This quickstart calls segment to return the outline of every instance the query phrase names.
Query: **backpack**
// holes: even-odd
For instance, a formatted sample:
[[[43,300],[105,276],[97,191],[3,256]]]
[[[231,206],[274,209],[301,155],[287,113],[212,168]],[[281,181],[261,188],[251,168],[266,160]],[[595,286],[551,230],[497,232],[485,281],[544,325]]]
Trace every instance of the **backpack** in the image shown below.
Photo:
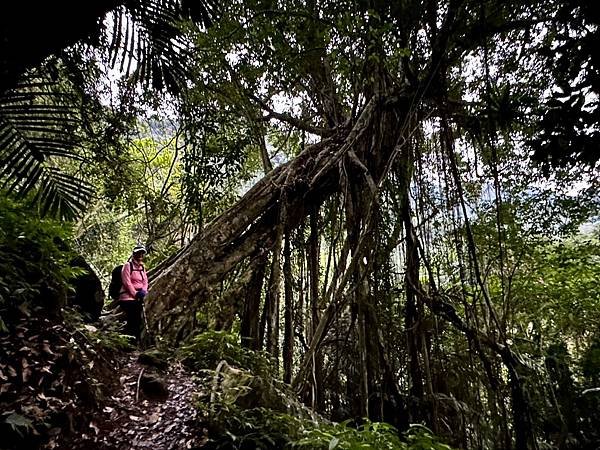
[[[112,270],[111,275],[111,281],[109,287],[109,295],[113,300],[118,300],[121,292],[122,284],[121,272],[122,272],[123,265],[118,265]],[[133,262],[129,261],[131,272],[135,271],[133,267]],[[136,270],[142,272],[142,278],[145,271],[144,267],[141,269]]]
[[[118,301],[121,291],[122,285],[122,281],[121,274],[123,265],[119,265],[114,267],[111,273],[111,280],[108,291],[111,298]],[[133,269],[133,263],[130,261],[131,269]]]

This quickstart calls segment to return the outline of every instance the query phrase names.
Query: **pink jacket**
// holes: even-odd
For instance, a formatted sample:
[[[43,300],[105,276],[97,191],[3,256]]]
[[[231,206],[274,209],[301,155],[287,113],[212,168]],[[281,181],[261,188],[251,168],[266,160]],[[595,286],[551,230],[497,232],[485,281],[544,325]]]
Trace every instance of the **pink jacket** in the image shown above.
[[[136,291],[142,289],[148,291],[148,281],[144,266],[143,265],[139,265],[134,261],[128,261],[123,264],[121,273],[122,285],[121,292],[118,300],[130,301],[135,299]],[[133,266],[133,271],[131,270]]]

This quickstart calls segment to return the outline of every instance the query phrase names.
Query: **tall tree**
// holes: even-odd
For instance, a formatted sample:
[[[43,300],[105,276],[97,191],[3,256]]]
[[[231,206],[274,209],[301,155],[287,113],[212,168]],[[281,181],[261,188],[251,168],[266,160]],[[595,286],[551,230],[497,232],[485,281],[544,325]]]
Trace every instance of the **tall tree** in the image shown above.
[[[383,275],[374,271],[376,259],[400,257],[406,264],[402,304],[408,347],[412,405],[433,404],[428,420],[437,424],[436,366],[431,364],[431,330],[426,326],[432,315],[451,324],[475,350],[492,390],[509,389],[515,448],[535,448],[537,440],[524,378],[529,370],[512,348],[509,337],[511,308],[506,291],[514,255],[507,254],[503,186],[510,182],[499,166],[510,157],[524,160],[524,149],[516,140],[541,138],[539,124],[550,103],[546,88],[562,83],[556,73],[540,70],[547,62],[547,47],[558,39],[552,30],[565,30],[576,23],[585,24],[576,34],[577,39],[596,33],[583,8],[573,19],[556,13],[565,9],[565,2],[501,2],[450,0],[446,1],[366,2],[255,3],[233,2],[224,9],[222,18],[212,29],[195,34],[197,78],[186,97],[201,109],[242,119],[241,129],[262,130],[267,140],[274,134],[307,135],[311,144],[291,152],[259,181],[232,207],[209,223],[181,253],[158,269],[151,290],[150,322],[176,340],[186,337],[182,330],[190,330],[187,304],[198,308],[212,297],[219,282],[259,251],[271,251],[271,266],[263,313],[268,328],[264,336],[270,350],[276,355],[278,300],[283,230],[303,229],[314,210],[333,200],[339,204],[344,225],[329,243],[332,247],[331,262],[322,276],[314,266],[314,256],[308,255],[312,326],[291,383],[301,392],[311,385],[319,397],[327,398],[327,375],[317,361],[337,365],[323,350],[340,330],[351,340],[346,353],[348,389],[361,394],[354,414],[371,414],[373,397],[382,383],[392,381],[386,347],[369,328],[379,322],[384,306],[373,294]],[[427,223],[440,212],[426,204],[446,189],[445,204],[460,256],[462,296],[456,297],[430,263],[433,245],[425,242],[443,236]],[[480,202],[483,183],[469,178],[480,171],[489,171],[495,208],[498,257],[487,257],[474,229],[472,208]],[[388,246],[373,239],[382,219],[390,213],[396,226]],[[499,301],[489,281],[497,269],[504,291]],[[437,186],[429,187],[417,177],[436,177]],[[314,280],[320,283],[318,299],[314,295]],[[499,366],[503,365],[510,377],[503,379]],[[492,400],[501,403],[502,393],[496,392]],[[379,346],[381,357],[369,357]],[[569,80],[574,84],[579,74],[573,72]],[[253,296],[253,313],[260,314]],[[587,107],[594,109],[593,100],[586,99]],[[284,152],[284,146],[268,151]]]

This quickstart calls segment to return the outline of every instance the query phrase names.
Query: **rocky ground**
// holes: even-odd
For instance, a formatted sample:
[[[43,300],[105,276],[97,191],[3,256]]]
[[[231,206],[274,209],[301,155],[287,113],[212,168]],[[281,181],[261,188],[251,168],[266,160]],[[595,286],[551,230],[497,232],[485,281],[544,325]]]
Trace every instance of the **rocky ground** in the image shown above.
[[[140,363],[140,352],[133,352],[119,357],[121,366],[113,375],[119,379],[119,387],[107,400],[102,410],[89,424],[89,431],[66,442],[51,442],[47,448],[77,450],[119,450],[124,449],[179,450],[200,448],[204,445],[206,432],[202,427],[194,403],[198,386],[195,381],[195,374],[176,362],[167,366],[155,361],[141,360],[151,364]]]

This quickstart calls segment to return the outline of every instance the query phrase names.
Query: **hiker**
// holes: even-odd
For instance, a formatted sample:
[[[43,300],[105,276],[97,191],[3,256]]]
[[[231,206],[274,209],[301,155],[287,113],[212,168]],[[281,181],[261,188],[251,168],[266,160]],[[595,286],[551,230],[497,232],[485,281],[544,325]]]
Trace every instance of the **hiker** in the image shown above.
[[[132,255],[122,267],[121,274],[121,280],[122,284],[119,296],[119,304],[126,314],[127,323],[126,325],[125,334],[134,336],[139,344],[141,331],[143,307],[143,302],[147,293],[148,285],[148,281],[143,261],[146,251],[144,246],[138,245],[132,250]]]

